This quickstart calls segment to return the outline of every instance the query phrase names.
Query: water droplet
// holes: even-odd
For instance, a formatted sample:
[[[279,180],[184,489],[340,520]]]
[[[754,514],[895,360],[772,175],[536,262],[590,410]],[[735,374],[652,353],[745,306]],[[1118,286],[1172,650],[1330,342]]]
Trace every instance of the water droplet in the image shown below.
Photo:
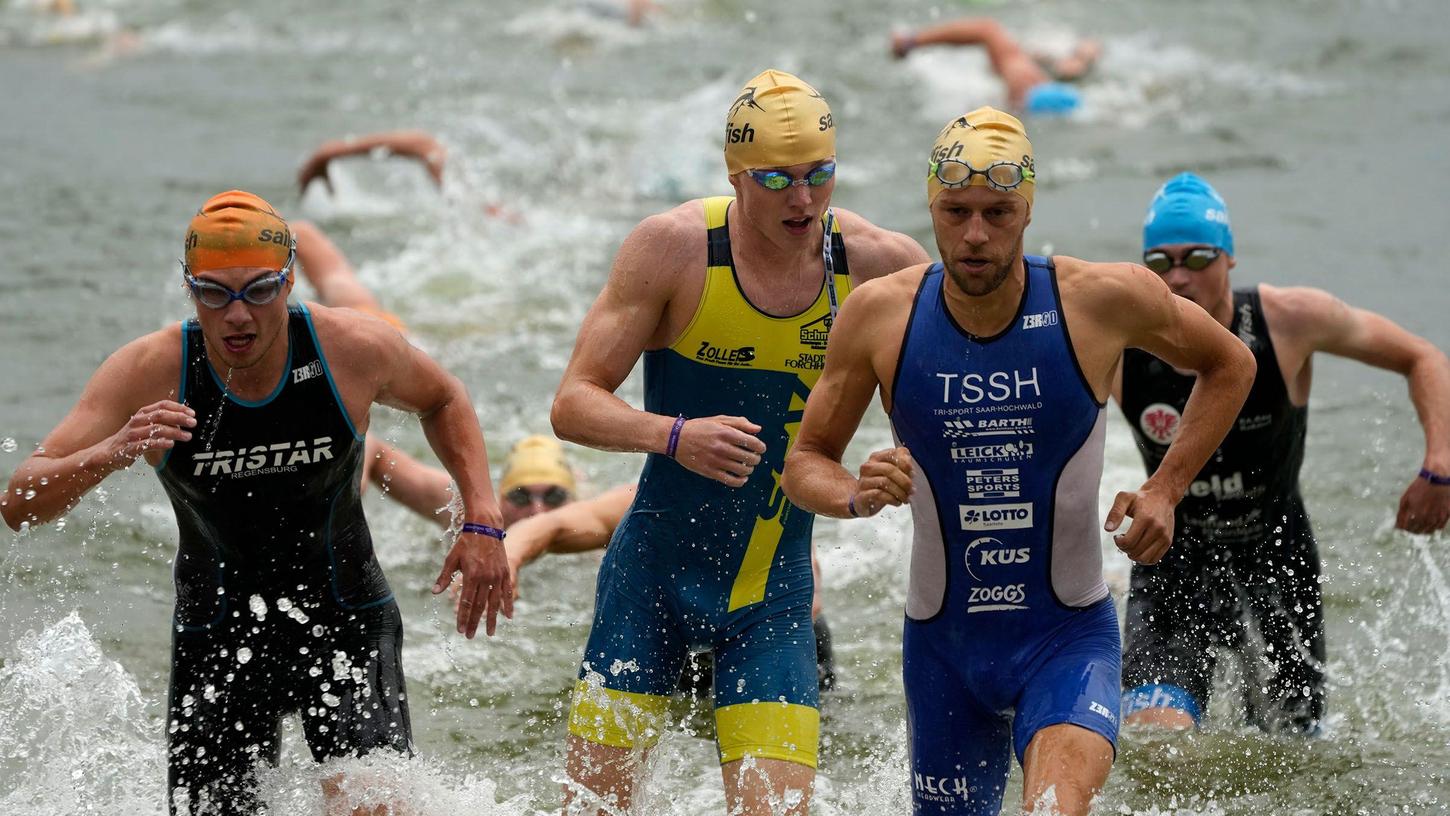
[[[0,452],[8,453],[12,453],[16,451],[18,447],[16,440],[10,437],[6,437],[2,440],[0,440]]]
[[[276,605],[277,609],[282,612],[287,612],[293,609],[293,603],[289,598],[283,597],[277,598]]]
[[[341,698],[330,693],[322,693],[322,700],[328,707],[338,707],[341,703]]]
[[[259,622],[264,621],[269,610],[265,601],[260,595],[254,594],[249,598],[249,606],[250,610]]]
[[[253,652],[247,647],[241,647],[237,649],[236,657],[239,664],[245,664],[250,661]]]
[[[33,500],[36,496],[36,491],[33,489],[27,489],[22,496],[26,500]]]

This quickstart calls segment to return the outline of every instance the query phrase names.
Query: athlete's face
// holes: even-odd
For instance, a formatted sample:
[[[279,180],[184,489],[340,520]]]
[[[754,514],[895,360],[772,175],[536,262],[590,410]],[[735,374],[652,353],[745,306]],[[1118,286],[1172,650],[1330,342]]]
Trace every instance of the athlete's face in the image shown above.
[[[1160,275],[1161,279],[1168,284],[1173,293],[1189,300],[1212,313],[1214,306],[1230,293],[1229,271],[1236,265],[1233,257],[1227,253],[1221,253],[1206,268],[1194,271],[1179,263]],[[1192,243],[1158,245],[1144,252],[1162,251],[1176,261],[1180,261],[1194,249],[1214,249],[1208,245]]]
[[[943,190],[932,203],[930,210],[939,251],[946,270],[957,287],[969,296],[984,296],[996,291],[1021,261],[1024,230],[1030,222],[1030,207],[1022,197],[1014,193],[994,190],[983,185]]]
[[[253,367],[265,359],[285,330],[287,322],[287,299],[294,281],[289,277],[282,294],[270,302],[262,305],[254,305],[238,298],[222,308],[213,309],[199,302],[195,302],[197,318],[210,356],[230,369],[239,370]],[[250,283],[265,276],[276,274],[276,269],[238,267],[208,271],[194,276],[199,280],[218,284],[234,291],[240,291]]]
[[[545,483],[535,483],[515,486],[501,496],[500,506],[503,523],[506,529],[517,522],[557,508],[569,503],[573,499],[567,489],[560,485]]]
[[[820,234],[814,231],[829,205],[835,182],[834,175],[823,185],[795,184],[782,190],[771,190],[757,183],[748,171],[729,176],[735,190],[738,206],[732,212],[746,219],[769,239],[782,245],[789,246],[812,237],[820,241]],[[818,161],[781,167],[759,168],[763,171],[778,171],[797,181],[804,180],[817,168],[834,163],[834,156]]]

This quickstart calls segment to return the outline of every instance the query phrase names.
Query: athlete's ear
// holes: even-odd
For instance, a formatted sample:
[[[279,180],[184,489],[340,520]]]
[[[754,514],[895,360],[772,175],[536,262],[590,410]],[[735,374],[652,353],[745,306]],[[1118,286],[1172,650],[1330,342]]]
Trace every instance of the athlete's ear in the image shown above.
[[[741,181],[745,174],[745,172],[743,171],[739,173],[729,175],[728,179],[735,192],[735,196],[737,199],[741,197]]]
[[[1227,267],[1230,271],[1236,267],[1236,260],[1232,254],[1225,253],[1227,260]]]

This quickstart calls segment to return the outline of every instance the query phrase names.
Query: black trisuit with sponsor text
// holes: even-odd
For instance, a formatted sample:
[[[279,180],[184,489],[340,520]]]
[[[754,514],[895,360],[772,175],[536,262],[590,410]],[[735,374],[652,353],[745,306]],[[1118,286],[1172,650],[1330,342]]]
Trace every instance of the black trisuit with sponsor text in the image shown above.
[[[193,319],[182,325],[183,360],[179,400],[196,410],[197,423],[191,441],[176,443],[157,470],[174,507],[180,534],[174,573],[176,592],[168,718],[169,752],[168,798],[172,814],[239,814],[256,812],[255,765],[277,761],[282,716],[297,712],[315,760],[363,754],[377,747],[409,752],[411,736],[401,663],[402,628],[397,605],[376,559],[360,501],[360,469],[364,445],[340,399],[305,306],[290,307],[287,334],[289,360],[274,391],[259,402],[242,401],[225,390],[224,380],[208,361],[201,331]]]
[[[1247,718],[1263,729],[1314,732],[1324,714],[1325,655],[1319,557],[1297,481],[1304,454],[1307,407],[1292,404],[1275,354],[1257,288],[1234,291],[1232,331],[1255,353],[1258,376],[1232,429],[1177,507],[1174,544],[1159,565],[1133,567],[1125,631],[1124,712],[1163,705],[1186,709],[1198,721],[1210,697],[1216,653],[1237,651],[1245,674]],[[1131,349],[1124,354],[1121,403],[1149,473],[1159,466],[1174,436],[1194,380],[1144,352]]]

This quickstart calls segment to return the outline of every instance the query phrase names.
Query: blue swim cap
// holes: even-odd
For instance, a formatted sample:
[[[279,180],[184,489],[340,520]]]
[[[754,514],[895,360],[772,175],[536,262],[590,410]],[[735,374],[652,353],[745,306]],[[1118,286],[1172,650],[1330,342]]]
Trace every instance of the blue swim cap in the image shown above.
[[[1154,195],[1144,222],[1143,245],[1145,251],[1153,247],[1174,244],[1203,244],[1219,248],[1230,255],[1234,254],[1233,238],[1226,204],[1221,196],[1205,181],[1197,175],[1185,172],[1168,181]]]
[[[1059,82],[1047,82],[1036,85],[1028,91],[1026,101],[1026,112],[1032,115],[1041,116],[1066,115],[1077,109],[1081,104],[1081,94],[1074,86]]]

